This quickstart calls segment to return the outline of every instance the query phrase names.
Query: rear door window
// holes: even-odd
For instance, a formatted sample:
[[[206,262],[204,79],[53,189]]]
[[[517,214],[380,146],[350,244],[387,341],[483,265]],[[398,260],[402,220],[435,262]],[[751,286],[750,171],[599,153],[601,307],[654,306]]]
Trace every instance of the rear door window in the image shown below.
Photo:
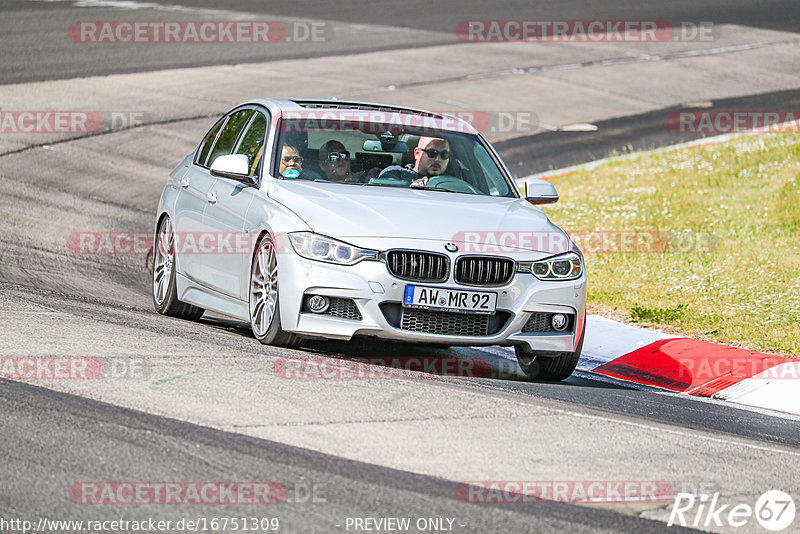
[[[218,121],[206,135],[206,136],[201,144],[201,147],[195,162],[199,165],[206,166],[206,161],[213,145],[216,140],[219,131],[223,124],[227,121],[223,119]]]

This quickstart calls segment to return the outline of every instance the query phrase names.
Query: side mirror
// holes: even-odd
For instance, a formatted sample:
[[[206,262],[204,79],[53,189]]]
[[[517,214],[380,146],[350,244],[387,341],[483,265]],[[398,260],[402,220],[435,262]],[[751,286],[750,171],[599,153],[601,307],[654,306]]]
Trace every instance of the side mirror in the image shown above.
[[[537,205],[554,203],[558,201],[559,197],[555,187],[552,183],[542,180],[533,178],[535,179],[529,179],[525,184],[525,194],[526,200],[532,204]]]
[[[215,176],[232,179],[243,182],[249,185],[256,185],[255,178],[249,175],[249,160],[247,156],[242,154],[231,154],[217,157],[213,162],[210,168],[211,174]]]

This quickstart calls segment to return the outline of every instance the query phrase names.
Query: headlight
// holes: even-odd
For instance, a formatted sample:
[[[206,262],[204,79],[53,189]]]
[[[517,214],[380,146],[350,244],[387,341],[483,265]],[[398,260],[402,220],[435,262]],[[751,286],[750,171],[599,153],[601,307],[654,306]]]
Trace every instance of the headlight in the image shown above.
[[[518,272],[533,273],[539,280],[573,280],[579,278],[583,272],[583,264],[581,256],[575,253],[571,252],[559,256],[535,262],[518,262],[517,267]]]
[[[308,232],[289,233],[289,239],[295,252],[302,257],[313,260],[344,265],[352,265],[364,259],[377,259],[378,251],[363,249],[354,246],[328,237]]]

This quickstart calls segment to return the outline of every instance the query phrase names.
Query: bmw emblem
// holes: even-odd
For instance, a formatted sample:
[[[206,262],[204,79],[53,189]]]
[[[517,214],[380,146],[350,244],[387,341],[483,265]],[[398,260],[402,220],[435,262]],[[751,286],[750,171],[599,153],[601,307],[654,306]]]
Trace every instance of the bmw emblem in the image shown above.
[[[453,243],[448,243],[444,245],[444,248],[449,252],[454,252],[458,251],[458,246]]]

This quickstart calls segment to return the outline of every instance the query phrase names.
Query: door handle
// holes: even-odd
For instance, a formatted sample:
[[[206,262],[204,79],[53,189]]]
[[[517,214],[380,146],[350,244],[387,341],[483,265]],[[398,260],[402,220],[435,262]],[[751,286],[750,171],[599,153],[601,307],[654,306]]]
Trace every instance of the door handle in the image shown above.
[[[217,201],[217,197],[215,192],[209,192],[206,196],[207,201],[212,205],[216,203]]]
[[[190,183],[190,181],[188,177],[184,177],[180,180],[180,184],[183,189],[187,189],[189,187]]]

